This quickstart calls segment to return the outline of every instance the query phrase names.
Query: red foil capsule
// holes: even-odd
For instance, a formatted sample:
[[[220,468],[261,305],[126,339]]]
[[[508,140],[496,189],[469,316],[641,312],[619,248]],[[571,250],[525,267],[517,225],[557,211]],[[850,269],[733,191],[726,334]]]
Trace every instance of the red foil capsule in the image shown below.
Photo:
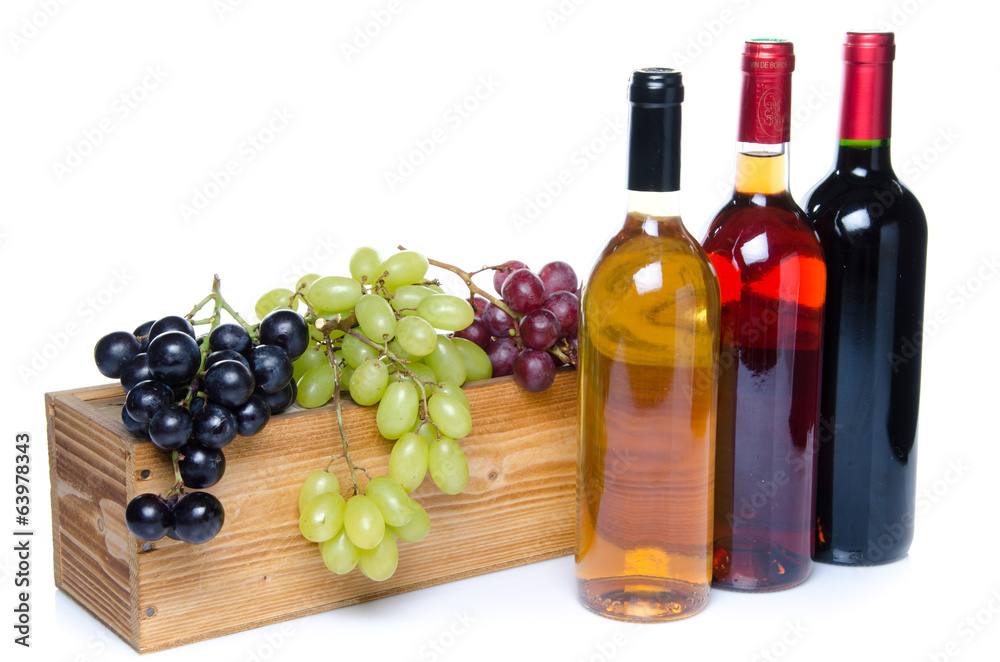
[[[788,142],[790,138],[791,118],[790,108],[791,96],[791,74],[794,69],[794,59],[793,45],[790,41],[762,39],[747,41],[742,58],[743,79],[740,120],[737,141],[742,142],[772,144]]]
[[[845,62],[840,133],[840,139],[865,141],[886,139],[890,138],[891,113],[892,65],[895,53],[894,34],[890,32],[870,33],[847,32],[843,58]]]

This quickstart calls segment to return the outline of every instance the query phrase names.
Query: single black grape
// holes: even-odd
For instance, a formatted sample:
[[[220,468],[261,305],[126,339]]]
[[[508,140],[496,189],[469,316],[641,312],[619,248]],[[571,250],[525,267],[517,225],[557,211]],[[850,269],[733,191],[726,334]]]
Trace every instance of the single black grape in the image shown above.
[[[308,346],[309,336],[308,327],[301,315],[290,309],[279,309],[267,314],[261,321],[259,325],[259,335],[260,343],[264,345],[274,345],[280,347],[286,351],[288,358],[294,361],[305,352]]]
[[[575,337],[578,331],[579,311],[579,299],[575,293],[567,291],[557,291],[547,297],[543,303],[542,308],[555,314],[560,323],[563,337]]]
[[[141,351],[141,345],[132,333],[122,331],[110,333],[99,339],[95,346],[94,357],[98,370],[106,377],[117,379],[120,375],[122,366]]]
[[[216,497],[206,492],[193,492],[185,495],[177,502],[172,511],[173,532],[178,539],[193,544],[205,543],[215,537],[222,528],[225,518],[223,506]]]
[[[212,352],[227,350],[231,350],[243,355],[248,355],[254,346],[248,332],[241,326],[237,324],[227,323],[218,326],[212,330],[209,336],[209,347]]]
[[[185,487],[196,489],[208,488],[219,482],[225,473],[226,464],[224,454],[221,449],[213,449],[207,448],[196,442],[189,442],[178,450],[178,464],[181,477]]]
[[[154,413],[149,423],[148,432],[151,441],[159,448],[166,450],[173,450],[181,447],[189,440],[193,432],[193,420],[189,410],[179,404],[171,404],[161,408]]]
[[[200,367],[201,361],[200,351],[193,337],[179,331],[167,331],[153,338],[147,350],[147,363],[154,378],[165,383],[176,385],[185,384],[195,377]]]
[[[258,395],[251,395],[244,404],[232,410],[237,422],[237,431],[239,435],[250,436],[260,431],[267,423],[270,417],[271,410],[266,401]]]
[[[493,286],[497,293],[501,295],[503,285],[507,278],[512,272],[523,268],[527,268],[526,264],[517,260],[510,260],[502,265],[494,271],[493,278]]]
[[[258,387],[255,391],[255,395],[259,396],[268,404],[271,414],[277,414],[283,411],[294,402],[297,392],[297,385],[295,381],[290,381],[284,388],[275,393],[266,393]]]
[[[293,366],[284,349],[274,345],[259,345],[252,350],[250,358],[251,369],[258,388],[267,393],[274,393],[284,388],[292,378]]]
[[[147,356],[143,351],[122,365],[120,373],[120,379],[123,389],[127,392],[133,388],[138,382],[149,380],[154,378],[148,366],[146,359]]]
[[[132,418],[127,411],[125,405],[123,405],[121,411],[121,419],[126,429],[134,436],[148,440],[148,423],[140,423]]]
[[[499,338],[509,338],[514,330],[514,322],[512,317],[504,310],[489,301],[485,307],[482,314],[482,320],[486,325],[490,333]]]
[[[538,273],[539,278],[543,281],[546,296],[549,296],[555,292],[564,291],[575,293],[578,288],[578,278],[571,265],[562,261],[555,261],[544,265]]]
[[[230,360],[235,360],[240,362],[245,365],[249,370],[250,364],[245,356],[233,350],[221,350],[219,351],[214,351],[207,356],[205,364],[205,368],[206,370],[219,361]]]
[[[133,332],[133,334],[140,343],[142,352],[145,352],[148,347],[150,339],[150,331],[156,320],[150,320],[138,326]]]
[[[205,399],[199,396],[192,399],[189,405],[189,410],[193,418],[203,407],[206,403]]]
[[[207,447],[216,449],[224,447],[234,439],[237,433],[237,424],[234,414],[220,405],[209,402],[194,416],[192,439]]]
[[[215,364],[206,372],[202,386],[203,391],[207,394],[210,400],[227,407],[237,407],[247,402],[255,389],[255,381],[250,369],[238,361],[230,360],[224,360]]]
[[[188,320],[179,316],[168,316],[156,321],[150,328],[149,333],[150,341],[163,333],[171,331],[180,331],[188,335],[193,339],[195,336],[194,328]]]
[[[133,535],[142,540],[151,541],[160,540],[172,526],[171,510],[167,503],[158,495],[147,493],[134,497],[126,507],[125,516],[126,526]]]
[[[148,423],[157,410],[173,402],[173,393],[169,386],[155,380],[146,380],[134,386],[126,396],[125,407],[129,416],[138,423]]]

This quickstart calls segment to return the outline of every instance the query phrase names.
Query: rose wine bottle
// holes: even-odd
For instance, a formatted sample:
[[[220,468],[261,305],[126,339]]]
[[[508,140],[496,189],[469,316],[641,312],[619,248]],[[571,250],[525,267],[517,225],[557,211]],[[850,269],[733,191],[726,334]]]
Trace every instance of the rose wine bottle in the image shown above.
[[[713,586],[740,591],[771,591],[792,587],[805,580],[811,571],[814,518],[814,453],[818,424],[823,305],[825,294],[825,268],[818,239],[788,191],[791,79],[794,64],[793,43],[779,40],[747,41],[742,58],[742,100],[739,124],[734,194],[715,217],[703,245],[718,273],[722,299],[715,503]]]
[[[915,197],[898,180],[891,165],[889,149],[892,69],[895,47],[893,33],[848,33],[844,49],[845,66],[839,148],[834,169],[806,198],[805,208],[820,238],[828,268],[821,417],[824,423],[818,448],[816,560],[844,565],[867,565],[891,562],[905,555],[912,541],[915,502],[916,440],[920,377],[920,340],[924,295],[927,231],[925,216]]]
[[[691,616],[705,607],[710,591],[714,441],[716,424],[716,379],[714,371],[718,349],[719,297],[718,282],[705,253],[683,226],[679,213],[682,75],[670,69],[644,69],[632,73],[629,89],[628,207],[624,224],[601,254],[583,291],[579,344],[579,457],[577,487],[578,514],[576,564],[579,593],[584,606],[601,615],[627,621],[665,621]]]

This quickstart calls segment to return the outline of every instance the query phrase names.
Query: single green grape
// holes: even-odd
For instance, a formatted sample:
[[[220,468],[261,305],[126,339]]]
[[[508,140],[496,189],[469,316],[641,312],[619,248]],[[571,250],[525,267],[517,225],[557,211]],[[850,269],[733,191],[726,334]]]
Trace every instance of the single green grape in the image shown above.
[[[386,439],[396,439],[412,429],[415,424],[418,412],[419,399],[416,387],[411,380],[391,382],[387,387],[378,406],[376,414],[376,423],[379,431]]]
[[[258,319],[261,319],[269,313],[278,308],[291,308],[290,300],[294,293],[290,290],[286,288],[278,288],[270,291],[261,296],[255,305],[254,312]]]
[[[421,381],[428,382],[437,382],[438,378],[432,369],[423,362],[418,361],[407,364],[406,368]]]
[[[306,351],[297,359],[293,363],[293,380],[297,382],[308,370],[317,365],[329,362],[323,347],[311,342]]]
[[[470,410],[459,400],[445,393],[439,392],[429,398],[427,408],[431,420],[443,434],[454,439],[465,437],[471,432],[472,420]]]
[[[358,299],[354,309],[357,320],[364,334],[369,338],[379,342],[384,342],[393,338],[395,334],[396,316],[389,303],[382,297],[376,294],[365,294]]]
[[[297,400],[299,405],[304,408],[315,408],[326,404],[332,396],[336,387],[336,377],[334,368],[327,363],[320,363],[307,371],[297,382]]]
[[[368,247],[359,247],[352,255],[349,262],[349,268],[352,278],[367,285],[371,285],[381,278],[382,272],[381,270],[382,260],[378,253],[375,249]]]
[[[430,446],[430,445],[438,440],[438,434],[434,427],[429,422],[422,422],[417,428],[415,433],[419,436],[424,439],[428,446],[428,451]]]
[[[340,529],[343,524],[345,505],[344,499],[339,494],[321,493],[307,502],[301,513],[299,523],[300,531],[305,538],[313,542],[324,542],[332,538]]]
[[[388,472],[389,477],[403,488],[406,492],[410,492],[420,486],[427,474],[429,453],[428,442],[418,434],[411,432],[407,432],[396,441],[390,453]]]
[[[403,285],[395,289],[393,298],[390,302],[394,310],[398,311],[407,316],[416,314],[416,309],[422,299],[435,294],[435,291],[426,286],[418,285]]]
[[[327,471],[319,469],[313,471],[308,475],[300,488],[298,504],[300,515],[306,504],[313,498],[324,493],[339,494],[340,489],[339,485],[339,481],[336,475]]]
[[[474,309],[468,302],[456,296],[445,294],[434,294],[421,300],[417,308],[417,315],[430,323],[433,327],[448,331],[459,331],[466,328],[474,321]]]
[[[378,350],[352,335],[349,334],[344,337],[342,347],[343,356],[348,365],[355,369],[361,365],[368,358],[376,359],[380,356]],[[351,331],[357,332],[361,332],[360,328],[356,327]]]
[[[433,326],[423,318],[415,316],[401,318],[396,324],[395,331],[396,338],[402,348],[407,352],[416,357],[423,357],[433,352],[437,345],[437,334]]]
[[[377,547],[370,549],[361,549],[358,565],[359,569],[365,576],[374,581],[383,581],[390,578],[396,570],[398,562],[398,549],[394,537],[390,535],[385,535]]]
[[[361,284],[352,278],[337,276],[327,276],[318,279],[311,284],[306,293],[306,297],[315,309],[326,311],[343,311],[352,309],[363,293]]]
[[[387,387],[389,376],[387,367],[377,359],[369,358],[354,370],[350,383],[350,396],[358,404],[365,406],[373,405],[381,399]]]
[[[384,520],[376,504],[365,495],[359,494],[351,497],[346,503],[344,513],[343,526],[351,542],[360,549],[371,549],[377,546],[384,536]]]
[[[349,366],[341,369],[341,377],[340,384],[342,393],[349,393],[349,386],[353,378],[354,369]]]
[[[431,444],[429,455],[429,469],[433,480],[440,490],[446,494],[452,495],[460,493],[466,487],[469,476],[469,469],[466,457],[461,449],[455,441],[448,437],[444,437]]]
[[[423,279],[427,271],[429,264],[424,256],[414,251],[401,251],[390,256],[382,264],[381,269],[388,274],[384,279],[385,286],[391,291],[403,285],[413,284]]]
[[[492,364],[486,352],[478,345],[464,338],[453,338],[452,341],[461,354],[466,370],[466,382],[470,382],[490,378],[492,377]]]
[[[382,515],[386,525],[401,526],[407,523],[413,514],[413,500],[407,495],[407,491],[397,482],[390,477],[382,476],[375,476],[368,484],[366,488],[366,494],[377,506]]]
[[[356,567],[360,556],[360,550],[351,542],[343,527],[334,537],[320,545],[321,554],[325,565],[332,572],[339,575],[347,574]]]
[[[471,405],[466,394],[462,388],[449,383],[441,383],[433,387],[433,393],[444,393],[454,398],[462,404],[465,408],[471,412]]]
[[[414,509],[413,516],[407,524],[400,527],[388,527],[390,531],[403,541],[413,543],[421,541],[428,535],[430,528],[430,521],[428,513],[418,502],[414,501]]]
[[[311,284],[320,278],[319,274],[310,273],[300,277],[296,283],[295,291],[297,292],[301,291],[305,293]]]
[[[464,360],[462,355],[449,337],[438,335],[435,350],[424,358],[425,363],[430,366],[440,381],[460,386],[466,381],[467,374]]]

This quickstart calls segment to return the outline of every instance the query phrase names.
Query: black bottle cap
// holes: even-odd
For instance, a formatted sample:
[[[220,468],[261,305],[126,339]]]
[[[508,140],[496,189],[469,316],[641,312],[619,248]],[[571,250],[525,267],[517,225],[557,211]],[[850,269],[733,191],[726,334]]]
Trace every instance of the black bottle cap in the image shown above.
[[[683,99],[683,87],[681,73],[675,70],[662,68],[645,68],[633,72],[630,80],[628,96],[631,108],[629,126],[628,169],[628,189],[635,191],[676,191],[680,189],[681,103]]]
[[[629,91],[629,101],[635,103],[659,105],[680,104],[683,100],[684,93],[681,72],[666,68],[643,68],[633,72],[630,80]]]

